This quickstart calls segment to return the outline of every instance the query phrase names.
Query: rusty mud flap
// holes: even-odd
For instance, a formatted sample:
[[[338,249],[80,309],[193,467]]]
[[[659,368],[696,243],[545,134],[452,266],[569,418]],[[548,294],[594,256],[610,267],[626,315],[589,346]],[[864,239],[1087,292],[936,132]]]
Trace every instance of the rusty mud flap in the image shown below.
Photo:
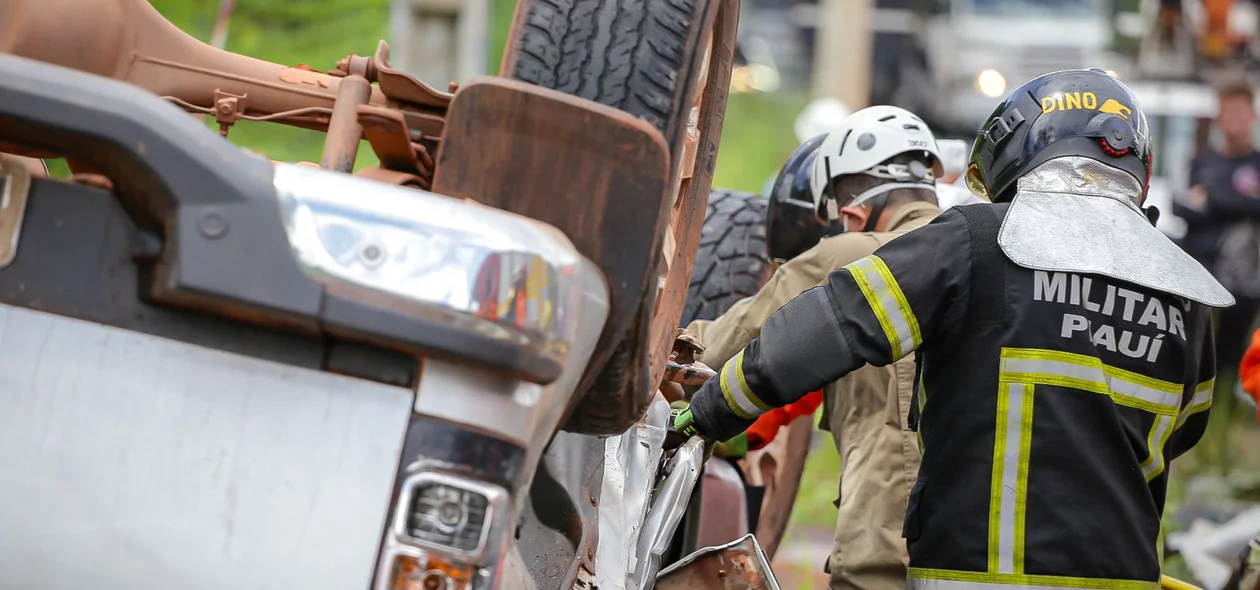
[[[779,590],[779,586],[764,554],[753,535],[749,534],[728,544],[700,549],[660,573],[656,578],[655,590]]]

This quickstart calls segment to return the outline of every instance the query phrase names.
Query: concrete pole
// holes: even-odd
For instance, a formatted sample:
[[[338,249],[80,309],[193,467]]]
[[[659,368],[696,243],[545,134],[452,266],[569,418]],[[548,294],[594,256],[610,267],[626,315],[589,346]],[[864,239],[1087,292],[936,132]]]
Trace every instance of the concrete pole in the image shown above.
[[[489,22],[489,0],[391,0],[391,58],[394,66],[409,72],[438,90],[445,91],[449,82],[464,82],[470,77],[487,73],[486,50]]]
[[[813,84],[815,97],[839,98],[854,110],[869,106],[872,51],[873,36],[872,32],[874,0],[819,0],[820,15],[815,52]]]

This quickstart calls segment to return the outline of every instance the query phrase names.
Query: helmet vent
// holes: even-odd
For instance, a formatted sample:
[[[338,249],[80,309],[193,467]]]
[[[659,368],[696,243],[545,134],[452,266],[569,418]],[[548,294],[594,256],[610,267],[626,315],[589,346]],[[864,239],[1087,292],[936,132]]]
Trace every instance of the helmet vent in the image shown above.
[[[896,119],[896,115],[888,115],[879,119],[877,121],[884,122],[894,119],[895,117]]]
[[[837,156],[843,155],[845,147],[847,146],[847,141],[850,136],[852,132],[852,128],[846,131],[845,135],[841,140],[839,148],[837,152]]]
[[[920,125],[914,124],[904,124],[903,129],[916,131],[920,131],[921,129]]]

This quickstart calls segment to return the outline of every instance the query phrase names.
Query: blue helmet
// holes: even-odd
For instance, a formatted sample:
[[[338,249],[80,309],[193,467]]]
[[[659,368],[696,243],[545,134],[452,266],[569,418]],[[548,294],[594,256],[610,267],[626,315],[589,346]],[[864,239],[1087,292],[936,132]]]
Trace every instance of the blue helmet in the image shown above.
[[[781,169],[770,192],[766,219],[767,241],[770,258],[778,260],[790,260],[817,244],[822,238],[838,233],[837,228],[824,225],[815,213],[815,206],[811,190],[811,177],[814,160],[826,134],[822,134],[806,141],[794,150]]]

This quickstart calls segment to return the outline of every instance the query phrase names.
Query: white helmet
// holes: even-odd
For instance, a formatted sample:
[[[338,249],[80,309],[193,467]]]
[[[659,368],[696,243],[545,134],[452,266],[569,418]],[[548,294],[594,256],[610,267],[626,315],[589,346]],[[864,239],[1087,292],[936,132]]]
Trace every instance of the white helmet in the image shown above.
[[[899,188],[933,188],[935,180],[944,174],[936,140],[926,123],[918,116],[902,108],[882,105],[864,108],[847,117],[837,129],[830,131],[819,148],[818,155],[814,160],[811,178],[811,189],[817,214],[826,221],[839,219],[839,211],[830,189],[833,179],[843,175],[864,174],[901,181],[879,185],[855,197],[851,203],[857,204]],[[910,165],[882,165],[886,160],[907,152],[918,152],[930,157],[933,169],[929,171],[916,164]]]
[[[986,202],[985,200],[973,194],[967,187],[954,184],[949,184],[941,183],[936,185],[936,194],[939,207],[943,211],[955,206]]]
[[[968,142],[958,139],[938,139],[937,144],[944,171],[943,177],[939,180],[945,183],[952,183],[961,177],[967,165],[971,146]]]
[[[798,143],[803,143],[810,139],[839,128],[852,112],[844,102],[834,98],[820,98],[811,102],[797,117],[794,124],[794,131],[797,137]]]

